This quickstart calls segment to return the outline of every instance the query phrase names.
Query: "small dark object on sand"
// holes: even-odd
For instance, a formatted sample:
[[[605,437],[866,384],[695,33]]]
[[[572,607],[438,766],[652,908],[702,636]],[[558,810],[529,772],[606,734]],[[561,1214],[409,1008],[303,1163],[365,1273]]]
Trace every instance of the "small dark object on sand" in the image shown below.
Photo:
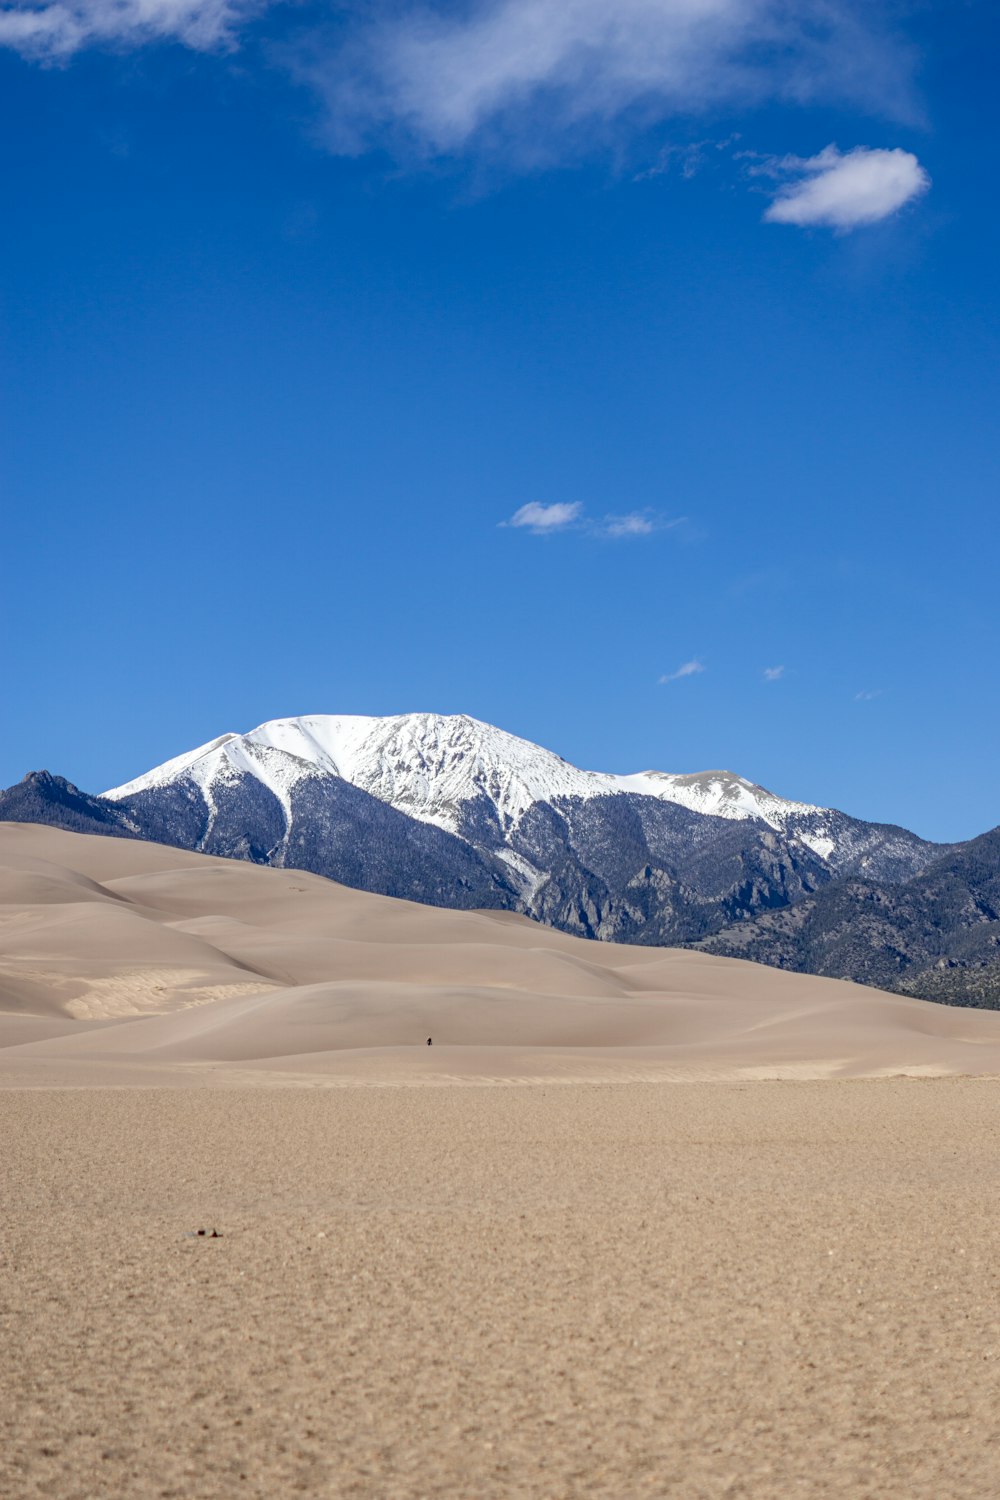
[[[427,1042],[427,1046],[431,1046],[432,1044],[432,1039],[428,1036]]]
[[[214,1238],[219,1238],[223,1237],[215,1227],[210,1231],[203,1228],[196,1231],[188,1231],[186,1237],[195,1238],[199,1237]]]

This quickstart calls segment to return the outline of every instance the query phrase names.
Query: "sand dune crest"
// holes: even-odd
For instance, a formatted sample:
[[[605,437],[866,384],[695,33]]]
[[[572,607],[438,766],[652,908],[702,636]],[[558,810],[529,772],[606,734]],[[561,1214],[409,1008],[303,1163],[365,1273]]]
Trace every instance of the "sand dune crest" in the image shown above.
[[[0,829],[0,1074],[8,1083],[272,1079],[438,1082],[455,1078],[489,1079],[814,1077],[898,1073],[1000,1073],[1000,1015],[934,1005],[857,986],[690,952],[585,942],[506,913],[448,911],[354,891],[313,876],[204,857],[148,844],[76,835],[42,827],[6,824]]]

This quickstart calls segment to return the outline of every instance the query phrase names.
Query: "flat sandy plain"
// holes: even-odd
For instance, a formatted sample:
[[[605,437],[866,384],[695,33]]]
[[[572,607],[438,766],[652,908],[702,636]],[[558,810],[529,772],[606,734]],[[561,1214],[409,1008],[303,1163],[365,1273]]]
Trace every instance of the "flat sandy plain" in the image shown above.
[[[343,890],[324,881],[138,845],[0,824],[0,1126],[3,1149],[0,1249],[0,1496],[7,1497],[478,1497],[784,1496],[983,1497],[1000,1494],[1000,1019],[697,955],[586,944],[505,916],[440,912]]]

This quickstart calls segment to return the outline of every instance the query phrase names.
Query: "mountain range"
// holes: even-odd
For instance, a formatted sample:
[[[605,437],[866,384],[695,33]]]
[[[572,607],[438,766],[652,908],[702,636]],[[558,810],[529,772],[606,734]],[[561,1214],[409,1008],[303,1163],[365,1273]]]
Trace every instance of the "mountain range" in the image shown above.
[[[686,945],[791,969],[847,978],[957,1004],[1000,1006],[1000,830],[960,845],[935,845],[903,829],[784,799],[726,770],[680,775],[657,771],[618,775],[580,770],[548,750],[472,718],[421,713],[387,717],[321,716],[273,720],[246,734],[226,734],[95,797],[59,777],[37,771],[0,795],[0,819],[156,841],[199,852],[312,871],[357,888],[448,907],[510,909],[572,934],[621,942]]]

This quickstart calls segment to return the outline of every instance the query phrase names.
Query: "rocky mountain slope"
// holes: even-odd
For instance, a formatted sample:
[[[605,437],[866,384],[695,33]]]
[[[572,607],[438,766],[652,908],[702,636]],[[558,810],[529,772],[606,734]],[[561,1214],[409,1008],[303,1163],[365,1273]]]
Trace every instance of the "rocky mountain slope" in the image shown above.
[[[716,954],[746,958],[794,971],[853,978],[876,986],[947,1003],[1000,1008],[1000,828],[949,850],[915,877],[895,887],[852,878],[829,886],[782,910],[769,912],[731,926],[695,945]]]
[[[61,828],[74,832],[137,838],[144,836],[140,827],[129,818],[126,805],[88,794],[63,778],[43,770],[28,773],[21,782],[0,792],[0,821],[42,824]]]
[[[285,841],[281,812],[266,788],[252,778],[218,788],[211,815],[196,789],[185,783],[160,787],[153,794],[115,800],[86,794],[62,778],[45,771],[29,773],[19,784],[0,793],[0,821],[42,823],[72,831],[141,839],[260,863],[307,869],[362,889],[448,907],[518,909],[518,893],[504,864],[478,852],[464,840],[410,818],[338,778],[325,778],[320,788],[307,784],[296,797],[295,829]]]

